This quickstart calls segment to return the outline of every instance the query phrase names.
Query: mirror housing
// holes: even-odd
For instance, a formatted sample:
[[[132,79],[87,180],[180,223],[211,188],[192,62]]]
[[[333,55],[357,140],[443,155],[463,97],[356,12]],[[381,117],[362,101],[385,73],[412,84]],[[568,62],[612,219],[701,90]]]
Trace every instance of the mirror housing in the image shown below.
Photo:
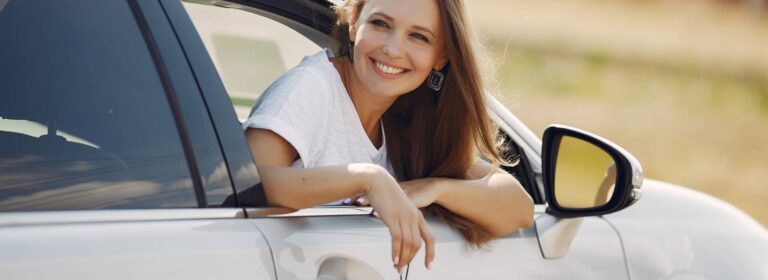
[[[642,168],[638,161],[628,152],[619,146],[603,138],[585,131],[561,125],[551,125],[545,131],[543,136],[542,159],[543,168],[542,172],[544,188],[548,205],[547,213],[557,217],[567,218],[600,215],[608,214],[626,208],[640,199],[643,176]],[[613,161],[613,165],[608,167],[605,173],[616,176],[608,179],[615,180],[612,191],[606,194],[605,203],[599,204],[595,202],[595,206],[587,207],[568,207],[558,200],[556,194],[556,177],[561,146],[564,136],[582,141],[596,149],[606,153]],[[564,189],[562,181],[558,186]]]

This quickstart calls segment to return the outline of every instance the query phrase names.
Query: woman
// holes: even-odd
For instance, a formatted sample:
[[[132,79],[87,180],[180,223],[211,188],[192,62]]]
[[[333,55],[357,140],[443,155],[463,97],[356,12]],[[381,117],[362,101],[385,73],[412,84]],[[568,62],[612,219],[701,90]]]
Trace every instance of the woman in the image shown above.
[[[497,164],[502,163],[495,146],[495,135],[488,118],[478,68],[472,52],[463,5],[460,0],[349,0],[337,8],[338,22],[335,35],[341,44],[335,58],[324,52],[306,58],[274,83],[260,99],[249,118],[243,125],[270,204],[298,209],[329,203],[351,197],[365,196],[387,226],[392,237],[392,260],[398,272],[410,262],[424,241],[426,249],[425,265],[429,268],[434,256],[434,239],[419,208],[426,207],[462,233],[470,244],[479,246],[497,236],[503,236],[532,223],[532,201],[514,177],[479,159],[477,153]]]

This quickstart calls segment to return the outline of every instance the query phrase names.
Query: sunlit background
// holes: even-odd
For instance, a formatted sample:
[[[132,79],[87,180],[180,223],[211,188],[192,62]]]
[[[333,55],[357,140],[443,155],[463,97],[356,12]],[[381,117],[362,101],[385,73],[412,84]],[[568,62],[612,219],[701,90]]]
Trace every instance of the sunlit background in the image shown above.
[[[642,162],[647,177],[686,186],[726,200],[747,212],[764,225],[768,225],[768,138],[768,1],[662,0],[467,0],[471,17],[497,70],[497,89],[505,104],[540,136],[548,124],[559,123],[585,129],[610,139],[633,153]]]

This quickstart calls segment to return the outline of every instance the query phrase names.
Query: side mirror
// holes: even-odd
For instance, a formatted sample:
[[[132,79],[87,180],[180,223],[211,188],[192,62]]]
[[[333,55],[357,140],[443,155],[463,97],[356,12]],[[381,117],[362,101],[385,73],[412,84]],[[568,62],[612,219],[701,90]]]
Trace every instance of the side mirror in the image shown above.
[[[629,153],[614,143],[588,132],[560,125],[551,125],[544,131],[542,153],[542,172],[544,188],[548,204],[547,213],[536,219],[535,224],[540,247],[544,258],[553,259],[565,256],[578,231],[585,216],[601,215],[619,211],[636,202],[640,198],[643,172],[639,162]]]
[[[546,197],[548,204],[547,213],[564,218],[589,216],[606,214],[618,211],[627,207],[640,199],[643,176],[642,168],[637,160],[627,151],[615,144],[596,135],[580,130],[560,125],[551,125],[545,130],[543,138],[542,160],[543,168],[543,180]]]

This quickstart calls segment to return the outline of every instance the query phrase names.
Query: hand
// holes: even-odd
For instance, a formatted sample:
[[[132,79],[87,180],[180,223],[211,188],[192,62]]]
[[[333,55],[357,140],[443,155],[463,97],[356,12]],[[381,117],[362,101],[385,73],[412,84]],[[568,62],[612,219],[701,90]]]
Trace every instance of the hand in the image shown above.
[[[400,186],[415,205],[418,208],[422,208],[436,202],[441,193],[436,183],[436,179],[430,178],[421,179],[399,182]]]
[[[412,259],[421,247],[421,241],[423,240],[426,248],[425,261],[425,266],[429,268],[434,258],[435,253],[434,246],[434,238],[422,214],[409,199],[395,179],[383,168],[377,168],[369,174],[370,182],[366,189],[365,195],[381,219],[388,227],[392,240],[392,259],[396,270],[401,271]]]
[[[344,205],[367,206],[371,205],[370,204],[367,199],[368,198],[364,195],[358,195],[345,199],[343,202]]]

